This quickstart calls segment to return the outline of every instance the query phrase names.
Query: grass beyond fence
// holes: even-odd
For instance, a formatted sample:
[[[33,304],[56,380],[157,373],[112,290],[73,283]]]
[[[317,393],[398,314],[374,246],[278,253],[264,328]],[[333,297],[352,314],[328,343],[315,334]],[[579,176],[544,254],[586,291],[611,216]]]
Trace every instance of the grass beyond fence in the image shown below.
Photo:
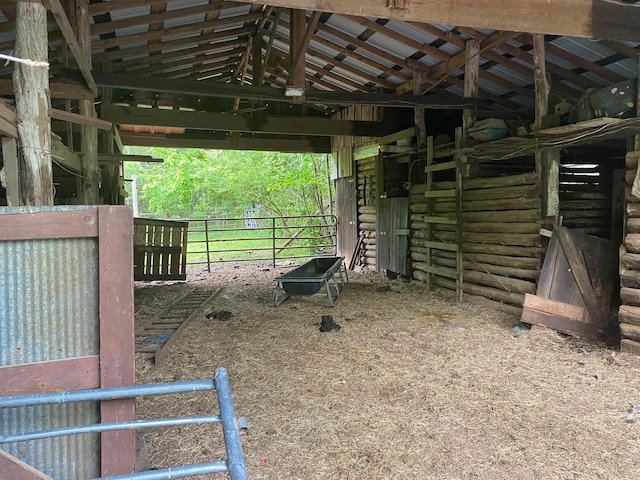
[[[187,219],[189,223],[187,264],[189,268],[210,271],[212,266],[218,264],[245,262],[259,264],[270,264],[275,267],[277,263],[288,261],[298,261],[318,256],[336,255],[336,218],[331,215],[313,216],[241,218],[229,218]]]

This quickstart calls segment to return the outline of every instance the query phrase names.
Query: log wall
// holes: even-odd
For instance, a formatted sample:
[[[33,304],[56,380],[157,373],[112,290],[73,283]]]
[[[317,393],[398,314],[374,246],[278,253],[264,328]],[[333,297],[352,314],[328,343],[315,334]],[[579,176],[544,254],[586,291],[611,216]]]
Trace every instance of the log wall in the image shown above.
[[[640,199],[631,194],[631,186],[635,177],[640,156],[640,151],[632,151],[627,154],[626,159],[627,174],[625,178],[627,186],[626,193],[626,208],[627,218],[624,243],[620,250],[620,293],[621,305],[619,309],[619,316],[621,340],[620,347],[621,351],[631,352],[640,355]]]
[[[376,173],[376,157],[371,157],[358,160],[356,165],[357,175],[358,205],[358,223],[359,235],[362,239],[361,247],[358,253],[359,257],[358,259],[359,264],[374,269],[376,268],[376,204],[377,196]]]
[[[522,307],[525,293],[535,293],[542,251],[540,236],[541,204],[538,174],[529,173],[491,178],[464,179],[462,198],[463,222],[462,236],[463,268],[463,289],[466,300],[472,300],[512,313],[518,313]],[[414,279],[426,281],[426,229],[425,216],[428,200],[433,202],[432,209],[434,215],[455,218],[455,202],[436,198],[427,199],[424,195],[426,185],[413,185],[411,200],[411,245],[410,250]],[[455,251],[432,250],[433,265],[447,269],[455,268]],[[432,225],[437,239],[455,244],[455,225],[438,224]],[[435,275],[432,283],[446,289],[455,290],[455,280]],[[454,182],[434,182],[434,190],[444,190],[455,188]]]

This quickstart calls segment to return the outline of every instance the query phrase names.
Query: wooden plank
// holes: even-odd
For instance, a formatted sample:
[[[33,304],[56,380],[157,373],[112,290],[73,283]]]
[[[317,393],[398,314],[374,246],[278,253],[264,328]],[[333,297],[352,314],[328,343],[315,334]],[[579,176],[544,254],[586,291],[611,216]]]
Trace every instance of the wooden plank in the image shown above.
[[[130,207],[99,206],[98,210],[100,311],[100,334],[101,388],[135,385],[134,348],[133,278],[132,263],[133,230],[132,211]],[[106,476],[130,473],[135,472],[135,431],[118,431],[116,432],[102,432],[101,437],[101,475]],[[102,423],[111,422],[130,421],[135,419],[135,399],[126,399],[101,402],[101,419]]]
[[[57,138],[52,136],[51,141],[51,155],[54,162],[75,173],[80,173],[82,162],[80,155],[72,151]]]
[[[620,332],[622,336],[631,340],[636,341],[640,341],[640,325],[631,324],[625,323],[620,323]]]
[[[96,237],[98,231],[96,210],[89,208],[85,210],[62,212],[55,212],[20,214],[9,214],[11,223],[0,230],[0,241],[21,240],[28,240],[62,238],[73,238]]]
[[[447,190],[438,190],[426,191],[424,195],[425,197],[430,198],[438,198],[455,197],[456,195],[456,190],[454,189],[449,189]]]
[[[41,362],[29,363],[0,367],[0,396],[30,394],[69,390],[100,388],[100,376],[99,357],[96,355]]]
[[[607,320],[597,300],[598,296],[594,290],[590,277],[582,257],[576,247],[568,231],[565,227],[557,226],[554,232],[565,255],[569,264],[573,276],[580,291],[581,296],[592,320],[599,325],[607,325]]]
[[[62,4],[61,0],[47,0],[51,11],[59,28],[63,35],[69,49],[73,55],[90,91],[95,98],[98,94],[97,87],[91,72],[90,56],[87,57],[84,46],[79,41],[75,31],[71,25]],[[86,15],[86,6],[84,6],[84,11]]]
[[[479,62],[480,52],[480,42],[475,39],[469,39],[465,45],[465,64],[464,87],[464,97],[478,97]],[[468,137],[468,130],[472,127],[476,120],[477,116],[475,110],[466,108],[463,112],[462,126],[463,130],[463,137],[466,141]]]
[[[112,127],[111,122],[70,112],[53,108],[51,110],[53,119],[60,120],[79,125],[94,127],[106,131],[110,131]]]
[[[586,323],[581,321],[577,321],[560,316],[534,310],[524,309],[522,315],[521,321],[529,324],[548,327],[558,331],[572,335],[576,334],[586,336],[592,338],[606,338],[607,332],[593,324]]]
[[[0,135],[16,138],[18,137],[18,132],[16,126],[16,115],[15,108],[6,104],[5,102],[0,102]],[[11,94],[14,94],[13,90]]]
[[[628,305],[621,305],[619,308],[619,321],[625,323],[640,325],[640,307],[636,306]]]
[[[54,480],[48,476],[22,461],[16,457],[11,455],[0,448],[0,480],[14,480],[18,479],[23,480]]]
[[[629,354],[640,355],[640,342],[635,341],[628,339],[622,339],[620,343],[620,352],[631,353]]]
[[[553,300],[532,294],[525,294],[525,300],[523,306],[526,309],[534,310],[540,312],[563,317],[576,321],[585,321],[585,312],[583,308],[573,305]]]
[[[50,97],[57,99],[70,99],[74,100],[87,99],[93,99],[93,96],[86,86],[74,83],[67,83],[52,81],[49,84]],[[13,95],[15,91],[15,88],[12,80],[8,79],[0,79],[0,95]]]
[[[7,206],[17,206],[21,205],[19,171],[18,160],[17,143],[15,138],[3,137],[2,140],[2,148],[3,168],[5,173],[6,191]]]
[[[448,2],[434,3],[428,0],[412,0],[410,10],[387,9],[387,0],[369,0],[365,5],[359,0],[344,0],[340,2],[329,2],[325,0],[274,0],[269,4],[274,6],[380,18],[392,18],[422,23],[433,23],[471,27],[481,26],[488,29],[595,38],[603,38],[639,41],[640,37],[637,27],[640,22],[640,12],[633,5],[603,0],[587,0],[577,3],[558,0],[515,0],[506,4],[500,1],[463,0],[456,3],[454,9]],[[247,0],[247,2],[262,5],[259,0]]]
[[[445,162],[426,166],[425,168],[425,172],[433,172],[437,171],[455,169],[457,165],[457,161],[448,161],[450,162]]]
[[[387,132],[387,127],[381,122],[346,120],[337,120],[330,118],[309,116],[305,117],[285,116],[265,116],[258,122],[250,115],[234,115],[206,112],[193,112],[103,105],[102,117],[117,124],[175,127],[202,130],[273,133],[280,134],[330,136],[352,136],[381,135]]]

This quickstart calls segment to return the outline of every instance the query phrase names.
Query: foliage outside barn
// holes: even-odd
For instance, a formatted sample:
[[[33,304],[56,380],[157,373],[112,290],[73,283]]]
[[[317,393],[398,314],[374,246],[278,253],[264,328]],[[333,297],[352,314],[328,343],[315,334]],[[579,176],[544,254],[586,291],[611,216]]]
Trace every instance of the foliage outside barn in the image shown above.
[[[330,217],[315,217],[333,214],[330,168],[326,155],[190,149],[131,148],[132,153],[149,154],[165,160],[159,164],[127,164],[126,178],[136,177],[141,218],[191,219],[189,239],[189,260],[190,265],[221,261],[257,261],[274,255],[265,251],[286,243],[288,237],[296,237],[286,245],[293,250],[281,255],[288,257],[329,253],[335,240]],[[127,184],[132,199],[132,181]],[[315,218],[288,218],[286,217],[310,216]],[[275,234],[279,240],[272,240]],[[277,217],[274,222],[269,217]]]

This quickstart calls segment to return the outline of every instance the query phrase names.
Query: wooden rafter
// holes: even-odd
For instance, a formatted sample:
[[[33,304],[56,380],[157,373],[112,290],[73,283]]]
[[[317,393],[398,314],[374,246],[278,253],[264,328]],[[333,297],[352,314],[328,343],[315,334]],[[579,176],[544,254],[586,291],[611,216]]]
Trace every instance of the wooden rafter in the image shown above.
[[[69,49],[73,55],[80,70],[93,96],[97,96],[98,92],[97,87],[91,73],[91,68],[90,59],[86,57],[82,47],[79,43],[75,32],[70,23],[66,13],[62,5],[61,0],[48,0],[49,6],[59,28],[63,35]]]
[[[115,51],[108,51],[95,56],[95,61],[100,62],[125,58],[130,56],[167,50],[173,50],[181,46],[192,46],[200,44],[211,44],[212,48],[216,48],[216,43],[223,42],[229,39],[238,37],[243,38],[255,31],[255,27],[251,26],[243,26],[243,27],[226,30],[220,32],[210,33],[196,37],[187,37],[163,42],[160,44],[154,44],[125,48]]]
[[[132,43],[148,41],[174,35],[194,33],[200,32],[202,29],[219,27],[241,23],[254,22],[263,16],[259,13],[251,13],[241,16],[236,16],[202,22],[195,24],[182,25],[174,27],[170,27],[155,31],[126,35],[103,39],[93,42],[93,48],[97,50],[113,48]],[[199,41],[198,38],[193,40]]]
[[[292,74],[301,68],[304,63],[306,54],[312,37],[315,33],[316,27],[320,18],[320,12],[313,12],[309,20],[302,38],[301,44],[297,45],[296,52],[296,56],[292,60],[291,70]]]

